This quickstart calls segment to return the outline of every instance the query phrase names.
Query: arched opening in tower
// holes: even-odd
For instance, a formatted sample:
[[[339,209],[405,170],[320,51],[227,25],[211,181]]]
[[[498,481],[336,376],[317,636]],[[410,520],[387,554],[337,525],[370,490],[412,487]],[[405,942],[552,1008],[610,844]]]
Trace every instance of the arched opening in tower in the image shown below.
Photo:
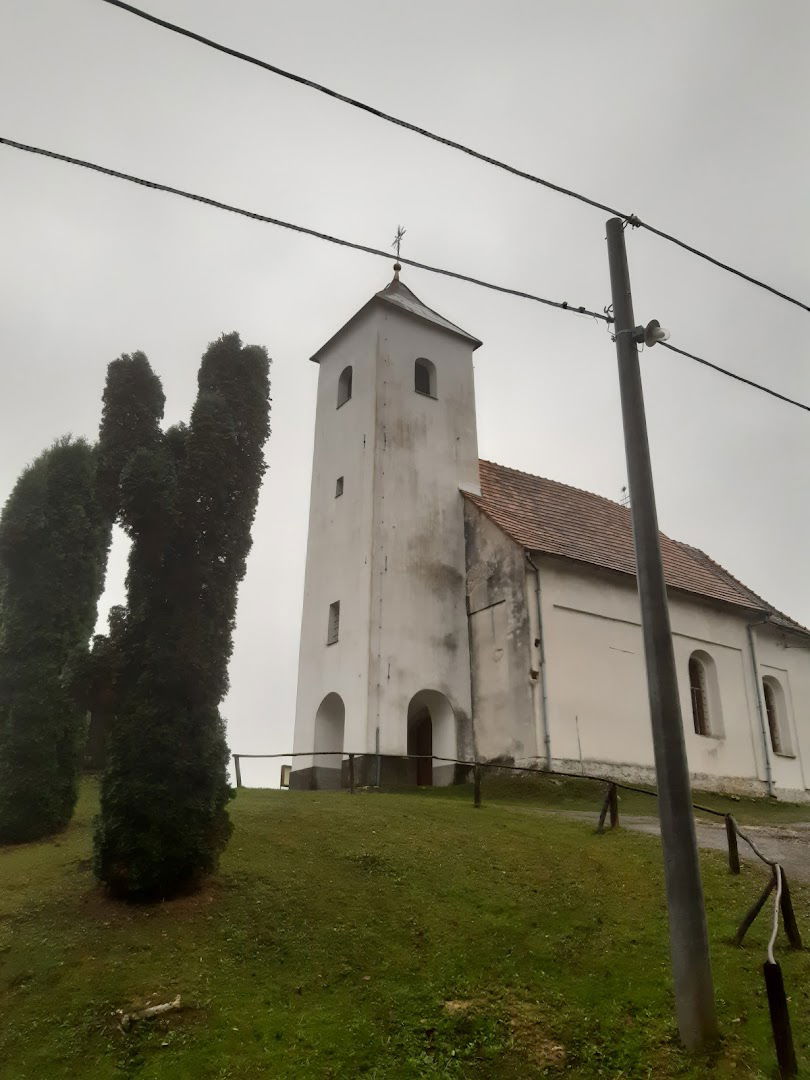
[[[312,786],[317,789],[333,789],[340,788],[342,784],[343,749],[344,741],[345,715],[345,705],[339,694],[333,692],[326,695],[318,708],[315,720]]]
[[[409,762],[408,774],[410,782],[422,786],[443,786],[453,782],[455,771],[453,761],[457,756],[456,718],[452,705],[445,695],[435,690],[421,690],[411,699],[407,714],[407,753],[414,756]]]

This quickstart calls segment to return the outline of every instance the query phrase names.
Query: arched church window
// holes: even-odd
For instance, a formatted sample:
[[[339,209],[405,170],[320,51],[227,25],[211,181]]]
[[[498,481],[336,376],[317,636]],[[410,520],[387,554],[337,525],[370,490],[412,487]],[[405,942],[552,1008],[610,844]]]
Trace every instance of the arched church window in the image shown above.
[[[709,719],[708,698],[706,690],[706,676],[704,666],[698,658],[692,656],[689,661],[689,680],[693,720],[695,733],[702,735],[709,735]]]
[[[778,680],[772,676],[764,676],[763,681],[763,692],[770,735],[771,743],[774,753],[784,756],[792,756],[792,753],[784,692]]]
[[[436,372],[435,365],[429,360],[425,358],[419,358],[415,361],[414,372],[414,384],[415,392],[427,396],[436,398]]]
[[[339,378],[337,401],[337,408],[339,408],[352,398],[352,367],[348,366],[342,372]]]
[[[696,651],[690,656],[688,668],[691,706],[695,733],[704,736],[723,737],[723,731],[718,680],[714,660],[704,651]]]

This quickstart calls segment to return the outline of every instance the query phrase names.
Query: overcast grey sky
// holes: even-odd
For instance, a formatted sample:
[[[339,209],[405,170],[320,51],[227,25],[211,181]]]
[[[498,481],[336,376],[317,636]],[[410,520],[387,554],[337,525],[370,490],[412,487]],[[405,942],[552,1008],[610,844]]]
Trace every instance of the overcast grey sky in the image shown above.
[[[296,0],[142,0],[148,10],[641,217],[801,298],[810,298],[810,151],[806,122],[810,9],[804,0],[569,1],[382,0]],[[265,344],[273,358],[273,431],[247,578],[242,585],[227,714],[232,750],[287,751],[292,739],[317,369],[307,358],[392,275],[386,262],[0,146],[0,342],[3,370],[0,499],[5,499],[21,469],[64,431],[95,438],[106,364],[122,352],[144,349],[164,384],[168,423],[189,417],[200,354],[217,334],[236,328],[246,342]],[[0,133],[375,246],[387,247],[399,222],[407,228],[403,255],[597,310],[610,300],[603,214],[151,25],[95,0],[0,0]],[[656,348],[642,357],[660,523],[668,534],[701,547],[776,606],[810,625],[810,575],[807,570],[809,415]],[[480,455],[618,499],[625,475],[614,349],[603,324],[406,268],[403,278],[422,300],[485,341],[475,356]],[[627,233],[637,319],[656,317],[672,330],[672,342],[805,401],[810,399],[806,314],[643,232]],[[124,545],[114,547],[104,608],[123,599]],[[245,780],[277,776],[255,765]]]

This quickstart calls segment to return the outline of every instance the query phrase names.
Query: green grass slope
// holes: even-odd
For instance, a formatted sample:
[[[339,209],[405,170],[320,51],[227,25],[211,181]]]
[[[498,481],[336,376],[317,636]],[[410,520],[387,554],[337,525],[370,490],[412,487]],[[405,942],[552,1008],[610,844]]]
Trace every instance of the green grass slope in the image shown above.
[[[774,1058],[761,972],[769,919],[758,919],[741,951],[727,944],[736,924],[765,882],[759,867],[745,866],[740,878],[728,875],[722,856],[702,856],[723,1042],[714,1054],[696,1060],[680,1052],[673,1023],[660,847],[651,837],[625,832],[596,836],[589,824],[525,813],[525,808],[494,800],[475,811],[470,800],[431,794],[240,792],[231,809],[236,830],[217,877],[202,894],[169,903],[139,908],[110,901],[95,887],[88,862],[95,791],[86,786],[74,824],[57,840],[0,850],[0,1076],[5,1080],[148,1078],[369,1078],[694,1077],[770,1077]],[[780,948],[800,1060],[810,1067],[810,958]],[[183,1010],[121,1031],[116,1013],[171,999],[182,994]],[[793,888],[799,923],[810,937],[810,889]]]

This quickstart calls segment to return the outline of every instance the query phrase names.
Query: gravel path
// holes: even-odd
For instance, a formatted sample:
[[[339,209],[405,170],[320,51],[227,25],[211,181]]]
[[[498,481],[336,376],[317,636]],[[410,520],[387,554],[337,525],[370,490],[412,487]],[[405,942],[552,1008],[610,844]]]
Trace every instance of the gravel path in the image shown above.
[[[792,823],[787,825],[765,826],[740,826],[767,858],[780,862],[784,867],[788,880],[810,881],[810,823]],[[727,852],[725,824],[718,819],[717,823],[712,822],[696,821],[698,844],[702,848]],[[622,827],[656,836],[660,835],[659,821],[656,817],[627,815],[622,814],[619,821]],[[558,811],[537,809],[532,812],[558,815],[573,819],[591,821],[596,825],[599,814],[583,811]],[[766,867],[743,840],[739,838],[738,845],[741,860],[755,862],[766,872]]]

